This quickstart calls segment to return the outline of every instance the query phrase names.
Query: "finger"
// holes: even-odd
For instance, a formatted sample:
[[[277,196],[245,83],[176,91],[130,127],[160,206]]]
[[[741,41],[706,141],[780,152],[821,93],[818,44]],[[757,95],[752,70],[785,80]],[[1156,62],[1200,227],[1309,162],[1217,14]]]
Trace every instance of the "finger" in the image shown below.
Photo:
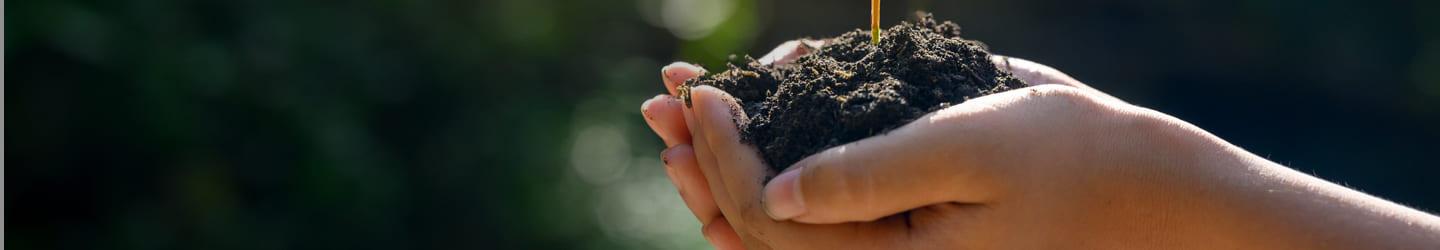
[[[662,152],[662,161],[664,162],[671,181],[675,184],[684,202],[701,223],[703,225],[713,224],[712,218],[723,218],[703,174],[700,171],[693,148],[689,145],[681,144],[670,148]]]
[[[1017,78],[1025,82],[1031,86],[1050,84],[1064,85],[1098,93],[1105,97],[1115,100],[1120,100],[1105,93],[1087,85],[1062,72],[1057,69],[1038,63],[1024,59],[997,55],[991,55],[990,59],[997,66],[1008,70]]]
[[[668,148],[680,144],[691,144],[691,135],[686,127],[682,112],[683,103],[673,96],[661,94],[654,97],[646,101],[642,105],[641,110],[647,124],[665,143]]]
[[[731,226],[741,230],[736,230],[737,236],[744,242],[754,243],[760,241],[753,235],[758,228],[752,227],[742,215],[741,210],[729,192],[721,169],[723,165],[718,164],[715,155],[711,149],[708,138],[704,136],[693,136],[692,140],[696,158],[701,171],[708,183],[716,204]],[[699,135],[704,133],[705,129],[700,126],[700,115],[695,108],[686,108],[683,113],[688,124],[695,124],[688,127],[693,135]],[[713,87],[702,86],[700,88],[713,89]],[[694,90],[692,88],[692,98]],[[692,104],[696,101],[692,99]]]
[[[724,168],[717,169],[730,197],[742,210],[753,201],[758,201],[763,179],[766,175],[767,168],[753,148],[741,142],[736,119],[743,123],[747,118],[737,102],[725,92],[710,86],[700,86],[692,89],[692,102],[699,124],[695,125],[703,128],[703,132],[694,136],[704,137],[718,165]]]
[[[729,202],[717,196],[717,202],[731,225],[739,229],[738,234],[748,246],[781,249],[797,247],[823,249],[864,249],[868,248],[887,249],[903,248],[910,231],[905,217],[894,217],[880,221],[863,223],[824,225],[803,224],[773,220],[768,217],[761,202],[762,181],[768,169],[754,148],[740,141],[738,126],[747,122],[735,99],[722,91],[708,86],[700,86],[692,90],[692,114],[695,118],[693,127],[698,127],[694,141],[706,141],[706,149],[709,153],[697,153],[710,156],[701,158],[699,163],[706,172],[707,180],[722,181],[722,185],[711,185],[713,190],[723,190],[730,198]],[[792,239],[827,239],[823,241],[796,241]],[[717,174],[722,178],[715,178]]]
[[[708,224],[702,227],[702,233],[715,249],[720,250],[744,250],[743,242],[732,226],[727,221],[722,218],[717,218],[714,223]]]
[[[802,56],[818,51],[819,48],[824,46],[825,41],[821,40],[803,39],[798,40],[794,40],[783,43],[758,60],[762,64],[768,65],[773,64],[778,65],[790,63]]]
[[[721,177],[721,172],[715,162],[715,158],[710,149],[708,140],[703,136],[692,136],[692,146],[698,167],[707,184],[717,206],[720,210],[722,214],[728,215],[733,214],[736,210],[733,206],[734,203],[729,194],[724,181]],[[697,135],[703,133],[704,129],[700,128],[695,108],[684,108],[682,113],[687,124],[696,124],[687,127],[692,135]],[[737,224],[732,224],[732,226],[744,226]]]
[[[703,68],[689,63],[681,62],[675,62],[662,68],[662,80],[670,95],[674,96],[678,96],[679,94],[676,88],[681,84],[693,78],[704,75],[707,71]]]
[[[976,135],[987,130],[985,114],[994,108],[986,102],[997,98],[975,98],[963,104],[930,115],[885,134],[831,148],[803,159],[770,181],[763,190],[766,208],[771,218],[808,223],[832,223],[869,221],[928,205],[953,202],[976,203],[988,200],[996,188],[987,173],[979,170],[979,160],[973,155],[983,155],[995,149],[985,142],[991,139]]]
[[[1090,88],[1075,79],[1060,71],[1051,67],[1023,59],[999,55],[991,55],[990,59],[997,67],[1008,70],[1014,76],[1032,86],[1047,84],[1057,84],[1083,88]]]

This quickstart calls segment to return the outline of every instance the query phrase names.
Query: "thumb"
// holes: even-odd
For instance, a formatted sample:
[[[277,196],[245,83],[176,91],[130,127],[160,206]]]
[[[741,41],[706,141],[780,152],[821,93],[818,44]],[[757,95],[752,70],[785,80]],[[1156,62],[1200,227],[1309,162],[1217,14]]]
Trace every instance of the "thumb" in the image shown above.
[[[806,158],[771,180],[764,189],[764,207],[773,220],[791,220],[806,223],[833,223],[871,221],[912,209],[934,204],[952,202],[976,202],[989,193],[981,181],[968,159],[965,147],[956,147],[957,143],[967,141],[966,136],[944,133],[933,120],[926,117],[881,136],[876,136],[826,150]]]

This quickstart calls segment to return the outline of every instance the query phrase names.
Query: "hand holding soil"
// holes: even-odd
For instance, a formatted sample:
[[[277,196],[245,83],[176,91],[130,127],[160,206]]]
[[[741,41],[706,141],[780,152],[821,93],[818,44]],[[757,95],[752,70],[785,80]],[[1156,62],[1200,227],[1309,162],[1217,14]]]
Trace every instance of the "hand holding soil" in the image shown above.
[[[661,155],[685,202],[703,223],[706,237],[720,249],[844,249],[867,248],[899,249],[1128,248],[1278,248],[1291,249],[1362,248],[1434,248],[1440,245],[1440,218],[1314,178],[1261,158],[1174,117],[1127,103],[1090,88],[1056,70],[1029,61],[999,57],[979,58],[1030,85],[966,100],[922,114],[885,133],[823,148],[792,165],[766,166],[771,160],[750,144],[765,138],[748,138],[742,130],[760,108],[751,107],[747,99],[708,85],[689,89],[691,107],[671,95],[658,96],[641,106],[647,120],[670,147]],[[805,60],[816,42],[790,42],[746,70]],[[661,71],[670,94],[678,94],[676,86],[705,72],[694,65],[674,64]],[[785,169],[766,184],[772,169]],[[793,135],[783,133],[770,136],[787,138]]]

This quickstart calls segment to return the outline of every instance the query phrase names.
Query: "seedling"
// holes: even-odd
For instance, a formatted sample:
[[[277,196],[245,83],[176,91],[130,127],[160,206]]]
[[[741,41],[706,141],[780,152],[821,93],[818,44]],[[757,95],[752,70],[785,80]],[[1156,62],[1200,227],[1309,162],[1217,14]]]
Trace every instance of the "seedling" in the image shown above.
[[[870,22],[872,30],[872,44],[878,45],[880,40],[881,33],[879,20],[880,12],[880,0],[871,0],[871,15]]]

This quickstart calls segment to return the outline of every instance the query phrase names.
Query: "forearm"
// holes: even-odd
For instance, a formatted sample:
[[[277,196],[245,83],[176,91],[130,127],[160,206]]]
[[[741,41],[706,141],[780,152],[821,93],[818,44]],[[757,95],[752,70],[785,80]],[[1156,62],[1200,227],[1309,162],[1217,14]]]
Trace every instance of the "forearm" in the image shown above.
[[[1432,249],[1440,246],[1440,220],[1432,215],[1325,181],[1285,167],[1249,153],[1235,149],[1248,169],[1256,170],[1255,174],[1231,173],[1239,176],[1236,184],[1226,191],[1233,206],[1236,221],[1244,223],[1244,228],[1259,240],[1290,239],[1285,245],[1310,248],[1377,249]],[[1223,169],[1223,165],[1213,167]]]
[[[1213,243],[1225,243],[1235,247],[1327,249],[1424,249],[1440,247],[1440,218],[1325,181],[1282,166],[1243,150],[1188,124],[1177,122],[1182,126],[1166,133],[1177,133],[1173,138],[1191,138],[1167,141],[1181,150],[1165,150],[1185,154],[1167,156],[1163,160],[1176,175],[1167,184],[1184,196],[1172,199],[1194,199],[1172,209],[1189,210],[1175,213],[1182,215],[1179,221],[1192,227],[1198,240],[1208,239]]]

